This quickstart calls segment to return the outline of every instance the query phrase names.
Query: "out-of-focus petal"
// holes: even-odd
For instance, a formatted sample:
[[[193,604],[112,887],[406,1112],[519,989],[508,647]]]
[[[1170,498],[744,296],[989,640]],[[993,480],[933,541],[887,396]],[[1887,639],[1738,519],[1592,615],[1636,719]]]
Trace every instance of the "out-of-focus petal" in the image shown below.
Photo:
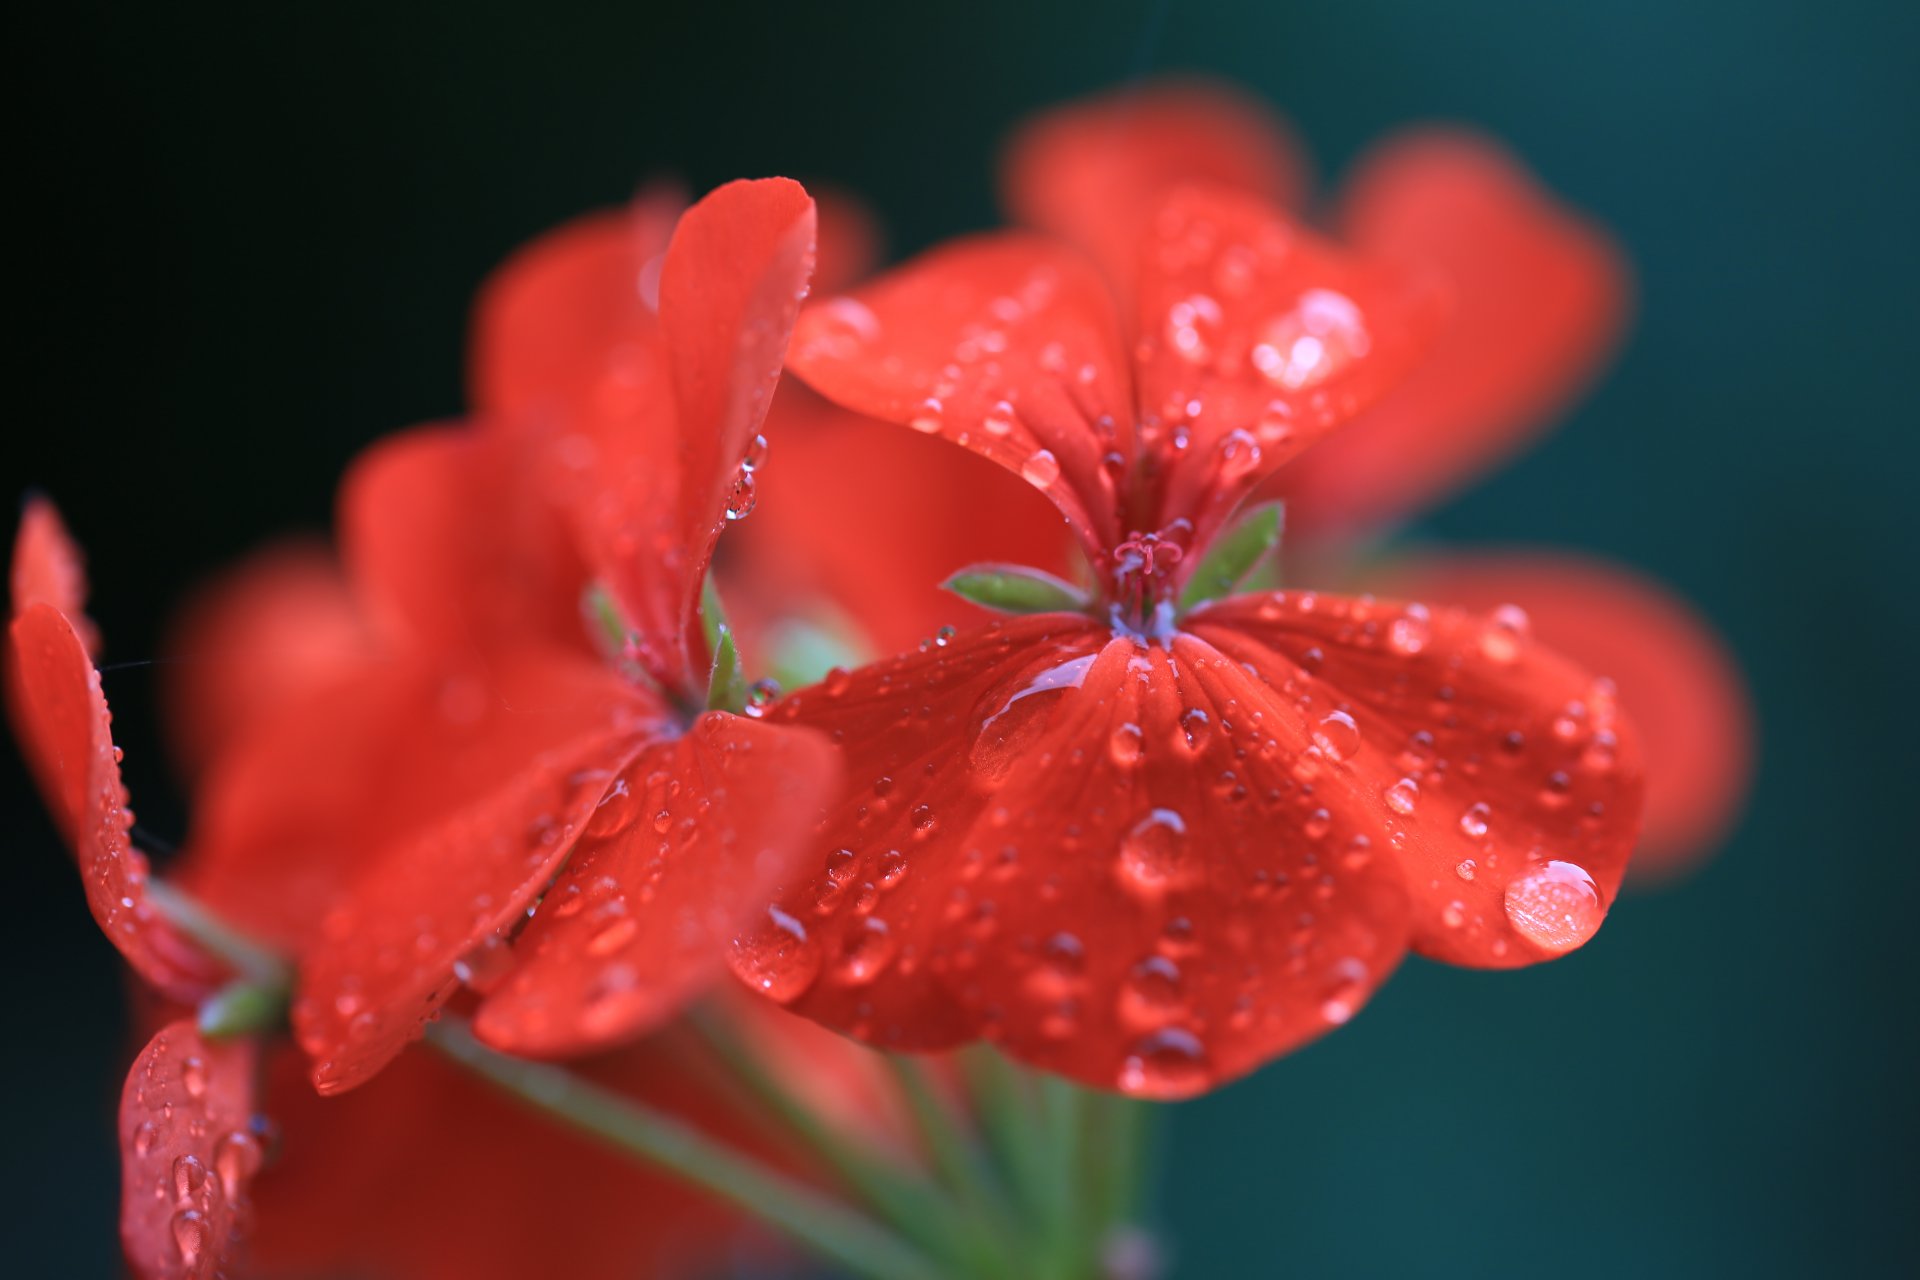
[[[808,189],[816,201],[817,227],[817,261],[811,289],[817,293],[832,293],[848,288],[872,273],[884,257],[885,239],[881,224],[871,208],[853,192],[808,182]]]
[[[16,616],[35,603],[48,604],[66,617],[82,640],[89,656],[98,654],[100,639],[96,627],[84,611],[88,590],[83,554],[66,529],[52,501],[34,495],[25,501],[10,564],[11,614]]]
[[[446,654],[508,645],[543,641],[588,652],[581,602],[586,573],[555,511],[536,497],[524,471],[530,459],[514,442],[454,426],[417,428],[382,440],[357,458],[343,485],[339,510],[344,560],[369,621],[390,645]]]
[[[942,437],[982,455],[1041,489],[1060,509],[1093,555],[1101,555],[1118,539],[1120,495],[1115,484],[1132,459],[1132,394],[1112,301],[1092,264],[1063,245],[1021,234],[997,234],[951,242],[849,294],[809,306],[796,326],[791,365],[814,388],[849,410]]]
[[[776,715],[828,731],[848,752],[849,793],[825,828],[820,871],[783,897],[770,929],[735,956],[736,974],[802,1013],[887,1048],[938,1048],[983,1035],[1017,1058],[1095,1085],[1157,1097],[1185,1097],[1232,1078],[1348,1018],[1399,960],[1406,934],[1406,894],[1389,857],[1340,857],[1373,813],[1343,808],[1314,836],[1301,833],[1311,807],[1288,771],[1294,754],[1267,745],[1300,715],[1275,692],[1195,638],[1150,647],[1069,615],[1041,615],[971,633],[940,649],[838,675],[777,705]]]
[[[854,623],[879,654],[907,650],[945,626],[984,623],[992,616],[940,587],[948,576],[970,563],[1018,562],[1071,578],[1073,538],[1057,509],[1031,488],[992,463],[939,441],[839,409],[795,381],[781,386],[768,421],[769,457],[753,517],[730,534],[722,559],[723,582],[760,604],[762,614],[804,617],[823,600]],[[750,657],[764,660],[772,655],[749,648]],[[736,627],[746,611],[735,610]]]
[[[1190,629],[1237,663],[1246,663],[1282,696],[1280,713],[1265,718],[1254,745],[1278,738],[1301,810],[1339,816],[1371,830],[1371,852],[1397,864],[1412,900],[1413,947],[1431,958],[1482,968],[1531,964],[1579,947],[1596,932],[1613,900],[1639,832],[1645,774],[1635,738],[1611,687],[1534,641],[1515,617],[1302,593],[1241,596],[1206,607],[1189,619]],[[1298,816],[1310,830],[1319,820]]]
[[[1155,218],[1145,247],[1139,294],[1137,367],[1142,438],[1158,496],[1149,530],[1190,519],[1196,546],[1206,540],[1257,483],[1392,390],[1422,358],[1445,313],[1444,295],[1428,276],[1346,255],[1262,203],[1228,193],[1191,187],[1170,197]]]
[[[1634,881],[1662,879],[1688,870],[1716,848],[1737,815],[1752,778],[1755,727],[1751,700],[1734,657],[1712,627],[1687,604],[1646,577],[1613,565],[1565,552],[1460,551],[1399,557],[1370,577],[1388,591],[1489,612],[1508,604],[1524,610],[1538,639],[1615,682],[1621,708],[1638,729],[1646,760],[1646,806],[1642,839],[1628,872]]]
[[[602,1049],[639,1036],[678,1011],[725,968],[725,947],[810,853],[812,830],[838,776],[834,749],[822,736],[713,711],[699,718],[683,737],[644,750],[608,792],[571,859],[514,948],[515,970],[475,1017],[477,1034],[504,1051],[544,1056],[570,1056]]]
[[[165,670],[166,720],[179,762],[196,776],[213,756],[252,726],[315,689],[364,672],[374,659],[374,641],[336,560],[328,549],[316,543],[288,542],[260,551],[198,593],[175,622],[166,650],[172,660]]]
[[[674,224],[687,203],[683,195],[670,188],[647,188],[626,208],[584,216],[542,236],[517,252],[489,278],[476,303],[469,371],[473,406],[491,427],[509,431],[564,431],[625,351],[657,342],[659,271]]]
[[[76,857],[92,915],[103,932],[142,978],[170,996],[188,1003],[207,993],[223,977],[224,969],[162,919],[147,897],[148,864],[129,836],[132,820],[99,676],[82,641],[64,615],[47,603],[34,603],[12,621],[7,676],[8,705],[15,735],[47,806]]]
[[[1282,476],[1291,533],[1313,537],[1359,532],[1409,516],[1454,492],[1528,443],[1588,384],[1617,344],[1628,310],[1629,272],[1621,251],[1603,231],[1552,198],[1515,159],[1491,141],[1463,131],[1430,130],[1396,137],[1363,159],[1343,193],[1337,225],[1354,249],[1428,267],[1451,282],[1455,312],[1425,361],[1401,387]]]
[[[123,1177],[121,1236],[128,1263],[145,1280],[216,1280],[238,1265],[249,1208],[250,1184],[263,1159],[260,1140],[252,1125],[255,1049],[249,1040],[214,1041],[203,1038],[190,1018],[169,1024],[146,1045],[128,1074],[118,1113]]]
[[[282,1054],[268,1065],[265,1107],[283,1136],[276,1158],[255,1184],[256,1226],[250,1254],[262,1274],[276,1276],[364,1276],[383,1280],[522,1280],[536,1275],[601,1280],[692,1274],[737,1250],[736,1218],[721,1206],[544,1116],[430,1052],[408,1053],[369,1084],[337,1098],[316,1095],[298,1054]],[[649,1043],[573,1065],[586,1076],[712,1130],[724,1115],[710,1091],[665,1047]]]
[[[1164,198],[1179,186],[1194,183],[1234,190],[1279,208],[1299,208],[1310,185],[1309,163],[1292,132],[1263,104],[1223,83],[1173,79],[1128,87],[1053,109],[1030,118],[1010,140],[1001,165],[1001,200],[1014,221],[1065,237],[1089,250],[1117,284],[1131,284],[1139,267],[1139,248]]]
[[[315,1085],[328,1094],[352,1087],[373,1075],[413,1039],[456,986],[460,967],[477,974],[504,951],[505,936],[548,885],[617,775],[659,728],[658,711],[610,671],[595,663],[528,658],[492,669],[468,700],[441,707],[439,722],[392,724],[387,752],[391,770],[343,835],[360,837],[377,850],[365,859],[304,955],[293,1015],[301,1043],[315,1059]],[[458,798],[429,818],[379,829],[381,794],[404,790],[415,777]]]

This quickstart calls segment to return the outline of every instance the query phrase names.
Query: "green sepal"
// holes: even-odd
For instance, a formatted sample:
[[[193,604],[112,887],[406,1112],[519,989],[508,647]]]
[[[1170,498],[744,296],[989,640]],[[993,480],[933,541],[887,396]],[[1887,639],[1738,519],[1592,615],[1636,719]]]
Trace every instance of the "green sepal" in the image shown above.
[[[944,588],[973,603],[998,612],[1015,615],[1085,610],[1090,603],[1086,593],[1064,580],[1034,568],[1010,564],[985,563],[965,567],[942,584]]]
[[[712,644],[713,660],[707,696],[707,709],[740,712],[746,707],[748,691],[743,672],[731,631],[723,625],[719,630],[717,638]]]
[[[1189,578],[1180,600],[1180,607],[1183,612],[1206,601],[1227,596],[1271,555],[1279,545],[1284,527],[1284,503],[1274,502],[1257,506],[1246,513],[1224,534],[1218,538]]]
[[[201,1003],[197,1018],[199,1030],[206,1036],[220,1038],[273,1032],[286,1027],[289,993],[284,982],[241,979],[228,984]]]

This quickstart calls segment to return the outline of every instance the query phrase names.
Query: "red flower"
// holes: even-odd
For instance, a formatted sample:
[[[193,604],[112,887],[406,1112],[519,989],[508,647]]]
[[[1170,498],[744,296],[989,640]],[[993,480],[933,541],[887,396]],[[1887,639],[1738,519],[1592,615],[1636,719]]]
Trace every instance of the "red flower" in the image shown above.
[[[1630,736],[1592,680],[1493,618],[1298,592],[1181,604],[1182,590],[1234,507],[1275,468],[1387,391],[1416,358],[1434,310],[1407,277],[1345,258],[1255,200],[1189,188],[1167,199],[1139,245],[1136,320],[1123,330],[1105,279],[1064,245],[1016,234],[977,237],[936,251],[866,288],[803,312],[790,361],[808,382],[848,408],[946,437],[1021,475],[1059,506],[1097,569],[1097,596],[1084,612],[1047,613],[963,634],[923,652],[829,678],[777,705],[772,718],[826,730],[845,750],[853,787],[826,825],[823,871],[736,952],[736,971],[815,1018],[885,1045],[933,1049],[985,1034],[1018,1057],[1089,1082],[1172,1098],[1235,1076],[1351,1015],[1411,943],[1434,957],[1487,967],[1529,963],[1577,946],[1595,930],[1624,868],[1637,820],[1640,772]],[[1578,725],[1557,729],[1575,703],[1592,709]]]
[[[1750,772],[1751,713],[1738,670],[1708,626],[1661,586],[1567,559],[1448,556],[1444,578],[1424,580],[1402,563],[1384,578],[1358,564],[1368,539],[1465,485],[1529,443],[1596,374],[1616,345],[1628,311],[1629,269],[1606,234],[1556,202],[1498,144],[1463,131],[1429,129],[1400,134],[1360,158],[1333,204],[1329,219],[1344,241],[1364,251],[1424,265],[1452,282],[1453,313],[1429,355],[1400,386],[1264,487],[1262,496],[1286,498],[1288,543],[1315,580],[1486,609],[1505,602],[1525,609],[1544,642],[1619,680],[1623,705],[1643,731],[1649,766],[1645,840],[1634,861],[1635,876],[1663,876],[1710,851],[1737,812]],[[1182,181],[1205,179],[1297,207],[1304,206],[1309,165],[1288,131],[1261,105],[1208,84],[1172,82],[1088,100],[1039,116],[1014,139],[1003,172],[1006,205],[1018,219],[1084,244],[1105,262],[1124,265],[1155,201]]]

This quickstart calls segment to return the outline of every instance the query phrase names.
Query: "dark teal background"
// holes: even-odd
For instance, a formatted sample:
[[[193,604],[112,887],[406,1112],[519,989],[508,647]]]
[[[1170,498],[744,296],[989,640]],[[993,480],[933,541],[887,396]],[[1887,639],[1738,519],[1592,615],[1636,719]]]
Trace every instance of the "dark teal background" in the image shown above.
[[[1239,78],[1290,111],[1331,169],[1395,125],[1436,116],[1473,122],[1503,136],[1567,197],[1616,229],[1639,267],[1640,319],[1616,372],[1547,443],[1425,521],[1433,538],[1534,542],[1603,552],[1664,577],[1719,622],[1746,663],[1761,708],[1761,774],[1747,820],[1721,858],[1680,888],[1623,899],[1596,944],[1557,964],[1509,975],[1462,973],[1413,962],[1356,1022],[1317,1046],[1170,1116],[1161,1199],[1184,1277],[1911,1274],[1917,1250],[1914,934],[1920,771],[1912,667],[1919,628],[1913,555],[1920,132],[1920,11],[1907,4],[1367,0],[1161,4],[985,0],[955,5],[622,6],[592,15],[563,4],[41,7],[10,40],[11,344],[5,486],[48,488],[90,549],[110,660],[156,655],[166,608],[190,582],[268,534],[323,527],[340,466],[377,433],[459,411],[466,300],[490,265],[534,232],[666,172],[702,187],[745,173],[831,178],[869,196],[903,252],[990,220],[993,143],[1024,111],[1148,71],[1201,68]],[[115,1268],[111,1103],[126,1056],[117,966],[18,770],[8,767],[5,1120],[11,1274],[92,1276]],[[107,676],[142,821],[163,833],[184,827],[154,736],[151,669]]]

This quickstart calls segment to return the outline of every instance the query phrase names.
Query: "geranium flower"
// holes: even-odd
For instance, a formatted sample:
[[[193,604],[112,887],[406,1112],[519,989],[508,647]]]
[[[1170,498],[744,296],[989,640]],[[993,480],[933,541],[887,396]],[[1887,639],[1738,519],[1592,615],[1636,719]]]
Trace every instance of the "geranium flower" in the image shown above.
[[[1618,680],[1621,703],[1641,728],[1648,764],[1646,835],[1632,865],[1635,877],[1670,875],[1711,850],[1738,811],[1751,769],[1752,714],[1737,667],[1709,626],[1668,590],[1642,577],[1574,558],[1465,553],[1371,564],[1359,554],[1385,530],[1447,496],[1524,447],[1591,381],[1616,346],[1628,312],[1629,273],[1621,252],[1601,230],[1553,200],[1499,144],[1459,129],[1418,129],[1392,137],[1356,162],[1327,216],[1341,240],[1369,253],[1422,264],[1453,282],[1454,312],[1429,355],[1404,383],[1267,485],[1260,496],[1286,498],[1290,557],[1317,581],[1487,609],[1503,604],[1520,607],[1543,642]],[[1308,202],[1310,164],[1289,130],[1262,105],[1216,84],[1174,81],[1087,100],[1045,113],[1024,127],[1009,146],[1002,175],[1004,202],[1016,219],[1077,241],[1114,269],[1131,269],[1131,244],[1161,198],[1181,182],[1205,179],[1298,209]]]
[[[1632,736],[1594,680],[1493,617],[1300,591],[1227,598],[1221,557],[1245,539],[1220,537],[1240,501],[1277,468],[1382,395],[1415,361],[1438,316],[1432,296],[1407,275],[1346,258],[1259,200],[1190,187],[1166,199],[1145,229],[1131,279],[1111,281],[1066,244],[1016,233],[958,241],[800,317],[790,364],[813,387],[847,408],[957,443],[1020,475],[1058,506],[1096,572],[1093,595],[1013,573],[1021,592],[1056,606],[826,680],[775,705],[769,719],[826,730],[846,752],[851,789],[825,825],[820,870],[736,947],[735,972],[818,1020],[888,1046],[928,1050],[987,1035],[1018,1058],[1099,1085],[1173,1098],[1228,1080],[1352,1015],[1409,945],[1453,963],[1507,967],[1558,955],[1592,936],[1618,883],[1636,832],[1640,782]],[[1127,325],[1114,309],[1115,284],[1128,285],[1137,305]]]
[[[681,1274],[694,1259],[722,1257],[735,1233],[733,1218],[706,1199],[530,1112],[433,1056],[414,1054],[345,1098],[322,1100],[313,1089],[305,1056],[284,1043],[212,1038],[172,1003],[144,1019],[152,1034],[129,1071],[118,1122],[123,1168],[122,1239],[134,1270],[146,1277],[213,1277],[246,1258],[250,1274],[299,1275],[345,1270],[374,1277],[517,1277],[545,1269],[586,1277]],[[366,620],[332,562],[308,549],[265,553],[201,599],[184,634],[221,643],[168,670],[201,700],[188,740],[207,774],[247,776],[254,745],[367,677]],[[101,798],[123,796],[100,685],[81,639],[85,588],[78,556],[48,502],[29,504],[13,560],[12,684],[18,737],[45,777],[56,818],[65,815],[66,772],[77,762]],[[228,881],[188,849],[179,879],[226,921],[293,953],[312,943],[318,906],[356,863],[351,843],[314,838],[245,864],[251,882]],[[129,815],[118,801],[100,823],[76,829],[89,887],[106,883],[139,896],[101,923],[139,972],[175,1000],[199,1000],[230,967],[207,956],[146,900],[145,860],[125,837]],[[626,1044],[574,1066],[588,1078],[748,1147],[764,1145],[764,1126],[712,1082],[721,1074],[687,1035]],[[843,1041],[756,1001],[732,1000],[722,1011],[772,1064],[794,1064],[807,1095],[848,1130],[884,1135],[885,1116],[870,1105],[878,1067]],[[313,630],[285,645],[297,620]]]

